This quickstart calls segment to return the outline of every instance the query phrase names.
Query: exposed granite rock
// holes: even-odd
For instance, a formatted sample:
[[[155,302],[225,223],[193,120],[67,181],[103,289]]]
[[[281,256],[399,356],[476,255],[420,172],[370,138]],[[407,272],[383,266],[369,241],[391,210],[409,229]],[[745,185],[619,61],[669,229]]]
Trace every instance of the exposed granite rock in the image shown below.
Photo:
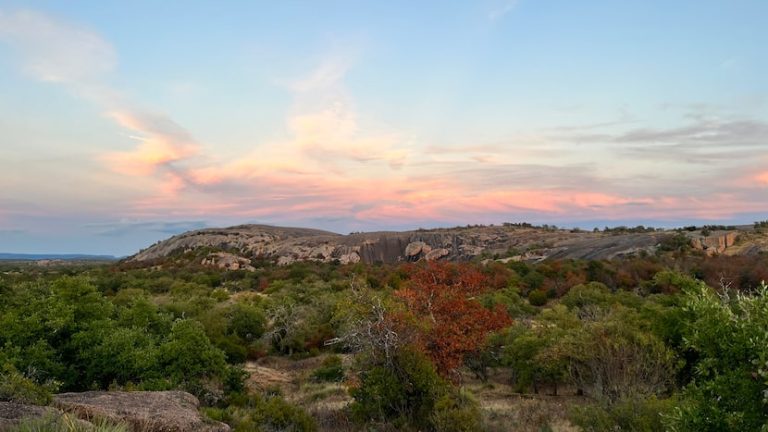
[[[204,266],[215,267],[224,270],[238,270],[255,271],[255,267],[251,266],[251,259],[224,252],[218,252],[216,253],[211,253],[202,260],[201,264]]]
[[[719,232],[706,236],[698,235],[700,236],[691,238],[691,247],[694,249],[704,251],[706,254],[711,256],[725,253],[728,248],[734,246],[738,233],[733,231],[727,232]]]
[[[339,259],[340,264],[352,264],[357,263],[361,261],[361,259],[358,253],[353,251],[353,252],[346,254],[342,255]]]
[[[285,228],[260,225],[246,225],[228,228],[197,230],[175,236],[138,253],[127,260],[131,262],[147,262],[151,266],[152,260],[173,256],[201,248],[218,249],[237,260],[238,265],[251,258],[269,259],[281,266],[300,261],[335,262],[343,264],[358,263],[392,263],[431,260],[467,261],[479,257],[500,259],[513,257],[522,261],[538,261],[546,259],[611,259],[643,253],[654,253],[661,242],[674,232],[614,233],[543,229],[509,226],[482,226],[396,232],[376,232],[341,235],[323,231],[294,228]],[[700,247],[715,250],[731,247],[737,233],[726,233],[714,240],[698,240]],[[214,254],[214,260],[207,256],[205,263],[218,266],[224,255]],[[717,244],[708,245],[709,241]]]
[[[54,418],[61,414],[56,410],[46,407],[20,404],[9,402],[0,402],[0,431],[5,431],[9,430],[23,421],[29,419],[45,418],[47,417]]]
[[[439,248],[431,250],[427,253],[426,254],[424,258],[428,261],[435,261],[447,256],[451,253],[449,250],[445,248]]]
[[[417,241],[408,244],[405,249],[404,253],[405,257],[409,259],[419,257],[422,253],[423,249],[429,245],[421,241]]]
[[[51,407],[38,406],[14,403],[10,402],[0,402],[0,432],[9,431],[23,422],[30,421],[41,422],[45,425],[55,426],[64,414],[63,412]],[[96,429],[92,423],[82,420],[74,418],[70,418],[66,422],[77,424],[81,429],[86,430]]]
[[[340,235],[325,231],[299,228],[285,228],[261,225],[243,225],[227,228],[218,228],[204,229],[187,232],[158,243],[134,255],[131,259],[135,261],[145,261],[168,256],[178,252],[185,252],[204,247],[229,251],[238,251],[253,256],[272,255],[279,249],[281,244],[304,238],[316,238],[321,237],[331,239]]]
[[[54,398],[54,406],[83,419],[98,418],[127,423],[135,430],[146,432],[229,432],[231,427],[222,423],[205,420],[198,411],[199,401],[191,394],[179,391],[147,392],[96,392],[58,394]]]

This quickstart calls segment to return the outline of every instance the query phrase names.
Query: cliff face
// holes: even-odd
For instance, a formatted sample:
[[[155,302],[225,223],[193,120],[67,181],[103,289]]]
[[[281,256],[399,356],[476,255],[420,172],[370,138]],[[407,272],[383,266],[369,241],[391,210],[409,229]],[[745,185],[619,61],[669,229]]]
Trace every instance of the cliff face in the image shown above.
[[[703,251],[709,256],[725,253],[727,249],[735,245],[736,239],[738,234],[734,231],[725,231],[705,236],[704,235],[694,236],[691,240],[691,245],[694,249]]]
[[[468,260],[477,257],[537,260],[548,258],[583,258],[606,259],[642,251],[653,252],[662,239],[672,234],[660,232],[625,234],[613,234],[500,226],[489,226],[395,232],[377,232],[340,235],[324,231],[259,225],[246,225],[228,228],[196,230],[175,236],[140,252],[128,259],[133,262],[146,262],[186,252],[210,249],[210,253],[201,260],[201,264],[221,268],[240,268],[246,265],[242,258],[269,258],[282,265],[298,261],[312,261],[350,263],[392,263],[422,260]]]

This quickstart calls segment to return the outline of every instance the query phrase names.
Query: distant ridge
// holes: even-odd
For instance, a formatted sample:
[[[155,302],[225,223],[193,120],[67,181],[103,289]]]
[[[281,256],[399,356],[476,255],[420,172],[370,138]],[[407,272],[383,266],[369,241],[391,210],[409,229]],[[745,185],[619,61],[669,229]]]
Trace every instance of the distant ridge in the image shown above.
[[[6,253],[0,253],[0,261],[25,261],[48,260],[80,261],[115,261],[119,259],[111,255],[99,255],[77,254],[28,254]]]
[[[156,243],[125,259],[125,263],[155,265],[163,259],[193,260],[206,266],[234,269],[253,268],[253,259],[270,260],[281,266],[300,261],[332,262],[351,264],[359,262],[392,264],[402,262],[443,260],[452,261],[488,260],[511,261],[539,261],[547,259],[611,259],[646,254],[654,254],[660,249],[680,247],[681,242],[704,254],[753,255],[768,252],[768,233],[759,232],[750,226],[737,227],[716,225],[670,229],[616,227],[590,231],[543,226],[507,223],[500,225],[469,225],[462,227],[427,229],[397,232],[357,232],[344,235],[314,229],[251,225],[242,225],[225,228],[207,228],[186,232]]]

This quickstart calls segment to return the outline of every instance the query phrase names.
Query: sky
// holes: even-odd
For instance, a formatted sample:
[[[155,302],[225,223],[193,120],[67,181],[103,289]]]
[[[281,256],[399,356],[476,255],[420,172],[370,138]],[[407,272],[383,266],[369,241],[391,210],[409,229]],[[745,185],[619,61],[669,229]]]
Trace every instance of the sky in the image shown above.
[[[130,254],[156,241],[190,229],[251,223],[312,227],[339,232],[404,229],[522,221],[584,227],[626,225],[680,226],[695,223],[748,223],[768,217],[768,2],[763,0],[663,0],[295,1],[135,1],[125,2],[0,0],[0,252]]]

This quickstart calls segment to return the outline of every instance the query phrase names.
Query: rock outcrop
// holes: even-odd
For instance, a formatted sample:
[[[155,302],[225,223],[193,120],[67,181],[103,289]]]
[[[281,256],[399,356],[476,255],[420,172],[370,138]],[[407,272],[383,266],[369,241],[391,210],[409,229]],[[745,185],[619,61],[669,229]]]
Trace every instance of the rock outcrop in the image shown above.
[[[253,270],[251,259],[267,259],[284,266],[299,261],[351,263],[389,263],[442,260],[465,261],[477,258],[497,260],[510,259],[525,261],[539,261],[547,259],[612,259],[644,253],[654,253],[664,239],[678,234],[672,231],[624,232],[594,232],[513,226],[478,226],[395,232],[374,232],[343,235],[311,229],[274,227],[261,225],[245,225],[227,228],[207,229],[188,232],[172,237],[134,255],[127,261],[151,265],[155,261],[191,253],[204,265],[231,270]],[[745,233],[746,227],[733,231],[719,231],[705,237],[696,232],[688,233],[692,247],[711,255],[739,249],[745,253],[754,250],[734,245],[738,233]],[[205,256],[195,255],[196,250],[209,251]],[[761,246],[756,253],[767,248]]]
[[[204,419],[199,412],[199,401],[191,394],[179,391],[145,392],[95,392],[58,394],[54,398],[53,406],[82,419],[105,419],[111,421],[128,423],[133,430],[145,432],[230,432],[230,427],[225,424]]]
[[[703,251],[709,256],[725,253],[728,248],[734,246],[738,233],[734,231],[727,232],[720,232],[705,236],[701,235],[691,238],[691,247],[694,249]]]
[[[61,413],[54,409],[48,407],[44,407],[6,402],[0,402],[0,432],[10,430],[22,422],[31,419],[46,419],[55,420]]]
[[[438,248],[436,249],[430,250],[429,252],[425,254],[424,258],[428,261],[435,261],[447,256],[451,253],[449,250],[445,248]]]
[[[75,425],[78,429],[87,431],[96,429],[95,425],[87,421],[66,414],[60,410],[50,407],[30,405],[8,402],[0,402],[0,432],[10,431],[16,428],[22,423],[32,423],[34,426],[34,430],[59,430],[58,426],[62,424],[71,425]]]
[[[200,263],[205,266],[213,267],[224,270],[238,270],[255,271],[255,267],[251,266],[251,259],[228,253],[222,252],[208,254]]]
[[[300,261],[335,262],[342,264],[358,263],[388,263],[443,260],[464,261],[479,257],[498,259],[513,257],[526,261],[537,261],[549,258],[575,258],[608,259],[643,252],[653,252],[663,238],[673,234],[661,232],[617,234],[507,226],[483,226],[397,232],[376,232],[341,235],[324,231],[295,228],[274,227],[262,225],[246,225],[227,228],[197,230],[174,236],[134,255],[127,261],[139,263],[177,256],[199,250],[215,250],[202,257],[201,264],[224,269],[251,269],[250,259],[269,259],[281,266]]]

